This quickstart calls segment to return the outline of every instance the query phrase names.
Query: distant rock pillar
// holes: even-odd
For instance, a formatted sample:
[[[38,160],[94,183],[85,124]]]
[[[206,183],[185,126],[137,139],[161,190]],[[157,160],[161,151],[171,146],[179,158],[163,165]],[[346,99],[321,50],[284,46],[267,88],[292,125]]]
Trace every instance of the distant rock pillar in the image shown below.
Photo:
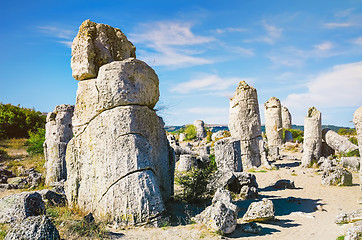
[[[67,178],[66,164],[65,162],[66,148],[68,143],[73,136],[72,125],[72,118],[74,110],[74,106],[64,104],[56,106],[53,112],[48,113],[46,120],[45,130],[46,129],[44,148],[44,152],[46,163],[46,180],[45,178],[46,185],[50,185],[54,182],[58,182],[62,180],[66,180]]]
[[[254,166],[258,167],[262,165],[270,167],[269,163],[268,163],[263,141],[261,130],[259,108],[257,93],[256,89],[248,85],[245,81],[241,81],[236,89],[234,97],[230,99],[229,122],[229,128],[231,136],[240,140],[242,164],[244,169],[246,169]]]
[[[201,120],[196,120],[193,125],[196,127],[196,136],[197,140],[201,140],[205,138],[207,134],[206,135],[206,131],[204,126],[204,122]]]
[[[271,156],[276,157],[279,155],[278,152],[280,146],[282,145],[283,141],[282,134],[283,136],[282,125],[282,117],[281,104],[279,99],[275,97],[271,97],[264,105],[265,121],[265,126],[266,134],[268,142],[269,152]]]
[[[355,126],[357,134],[357,138],[358,142],[360,155],[361,155],[360,160],[360,166],[362,166],[361,163],[362,165],[362,106],[355,111],[354,115],[353,122]],[[360,188],[362,192],[362,167],[360,167]]]
[[[287,107],[283,106],[282,107],[282,128],[285,129],[292,129],[292,118],[290,113]]]
[[[313,160],[318,160],[321,156],[322,135],[321,122],[321,113],[315,107],[311,107],[308,111],[307,115],[304,119],[304,139],[303,148],[302,167],[309,167]]]

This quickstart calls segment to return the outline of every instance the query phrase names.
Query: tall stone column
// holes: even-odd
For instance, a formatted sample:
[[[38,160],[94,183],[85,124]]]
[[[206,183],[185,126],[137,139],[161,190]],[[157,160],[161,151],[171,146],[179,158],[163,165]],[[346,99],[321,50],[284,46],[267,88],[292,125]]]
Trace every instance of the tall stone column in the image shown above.
[[[197,132],[196,136],[197,140],[201,140],[205,138],[207,134],[206,135],[205,125],[204,127],[204,122],[201,120],[195,120],[193,125],[196,127],[196,132]]]
[[[309,167],[313,160],[318,160],[321,156],[322,137],[321,120],[321,114],[315,107],[311,107],[308,111],[307,115],[304,119],[304,139],[303,148],[302,167]]]
[[[72,119],[74,108],[74,106],[70,105],[66,105],[65,104],[56,106],[53,112],[48,113],[46,120],[45,130],[46,129],[44,148],[44,154],[46,162],[45,164],[46,168],[46,177],[45,181],[46,185],[51,185],[56,182],[67,179],[66,162],[65,164],[66,148],[68,143],[73,136],[72,125]]]
[[[265,121],[265,127],[268,145],[269,150],[269,154],[274,157],[278,157],[279,147],[282,145],[283,141],[282,134],[283,136],[282,125],[282,117],[281,104],[279,99],[275,97],[271,97],[264,105]]]
[[[283,106],[282,107],[282,128],[285,129],[292,129],[292,118],[290,113],[287,107]]]
[[[263,165],[267,167],[271,167],[268,163],[263,141],[261,130],[259,107],[257,93],[256,89],[248,85],[245,81],[241,81],[236,90],[234,97],[230,99],[229,122],[229,128],[231,136],[240,140],[241,156],[243,167],[245,169],[255,166],[256,167]]]
[[[359,147],[360,159],[360,166],[362,166],[362,106],[355,111],[354,115],[353,122],[355,126],[357,134],[357,138]],[[360,188],[362,192],[362,167],[360,167]]]

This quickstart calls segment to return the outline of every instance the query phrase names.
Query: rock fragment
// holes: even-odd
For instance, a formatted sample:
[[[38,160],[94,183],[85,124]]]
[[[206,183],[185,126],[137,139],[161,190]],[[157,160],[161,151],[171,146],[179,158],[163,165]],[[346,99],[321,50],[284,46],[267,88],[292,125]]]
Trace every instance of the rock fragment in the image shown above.
[[[251,203],[247,211],[243,217],[243,220],[247,222],[256,222],[254,221],[260,222],[274,219],[275,215],[275,212],[273,202],[270,200],[264,198],[260,201]]]

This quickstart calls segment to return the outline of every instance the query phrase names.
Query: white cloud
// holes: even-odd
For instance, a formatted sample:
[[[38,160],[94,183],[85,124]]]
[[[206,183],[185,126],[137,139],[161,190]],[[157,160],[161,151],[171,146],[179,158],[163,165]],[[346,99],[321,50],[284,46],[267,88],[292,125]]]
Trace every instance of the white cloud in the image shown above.
[[[41,32],[46,34],[57,38],[62,40],[56,41],[59,43],[63,44],[68,47],[70,48],[72,44],[72,41],[76,34],[77,33],[72,30],[68,29],[66,29],[54,26],[38,26],[38,30]]]
[[[354,25],[355,24],[348,22],[343,22],[345,23],[341,22],[341,23],[334,22],[332,23],[327,23],[323,25],[327,28],[333,29],[335,28],[339,28],[350,27]]]
[[[218,92],[225,96],[226,95],[226,91],[231,87],[235,89],[238,83],[244,79],[238,77],[230,78],[221,78],[220,76],[216,75],[207,75],[185,82],[181,83],[172,88],[171,91],[174,92],[183,93],[183,94],[192,92],[197,91],[207,91],[213,93]],[[252,81],[251,79],[247,79],[248,82]]]
[[[243,32],[247,31],[246,29],[242,28],[233,28],[229,27],[231,28],[217,29],[214,31],[219,34],[223,34],[229,32]]]
[[[154,65],[160,65],[176,67],[180,67],[205,64],[208,64],[214,62],[210,59],[196,56],[203,52],[200,48],[200,46],[211,42],[215,40],[213,37],[195,35],[191,30],[192,24],[187,22],[177,22],[168,21],[164,22],[159,22],[147,24],[143,24],[139,27],[137,32],[129,34],[129,38],[134,43],[143,44],[149,49],[141,51],[141,58],[154,62]]]
[[[308,91],[304,93],[295,93],[288,95],[283,104],[293,110],[297,116],[299,116],[299,121],[303,122],[302,118],[309,107],[314,106],[318,108],[335,110],[350,107],[356,107],[356,108],[362,104],[362,96],[361,92],[362,86],[362,61],[359,62],[334,66],[331,70],[324,72],[309,80],[306,84]]]
[[[317,45],[315,45],[315,49],[319,51],[326,51],[332,49],[334,47],[332,42],[325,42]]]
[[[62,44],[63,44],[68,47],[71,48],[72,44],[72,41],[57,41]]]
[[[274,44],[282,35],[283,29],[267,23],[264,21],[263,20],[262,25],[263,27],[266,32],[266,36],[258,37],[260,38],[244,40],[244,42],[262,42],[270,44]]]
[[[358,38],[352,40],[352,43],[359,45],[362,45],[362,37],[358,37]]]

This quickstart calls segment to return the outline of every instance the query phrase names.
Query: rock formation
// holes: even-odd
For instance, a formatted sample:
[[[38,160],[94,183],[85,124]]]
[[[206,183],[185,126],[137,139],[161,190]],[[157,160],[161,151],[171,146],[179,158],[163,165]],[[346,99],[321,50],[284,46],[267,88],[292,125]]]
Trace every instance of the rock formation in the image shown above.
[[[287,107],[283,106],[282,107],[281,111],[282,117],[282,128],[285,129],[292,129],[292,118],[290,113]]]
[[[279,99],[275,97],[271,97],[266,103],[264,103],[265,124],[265,128],[267,139],[269,151],[269,155],[275,157],[273,158],[278,157],[279,154],[278,151],[283,142],[283,136],[282,117],[281,104]]]
[[[247,211],[244,215],[243,217],[243,221],[250,222],[259,221],[265,221],[269,220],[274,219],[275,215],[275,212],[273,203],[270,199],[263,198],[262,200],[258,202],[254,202],[250,204]]]
[[[193,125],[196,127],[196,138],[197,140],[201,140],[205,138],[207,134],[206,133],[205,127],[204,126],[204,122],[201,120],[195,120]]]
[[[358,149],[358,146],[355,145],[349,141],[347,137],[342,136],[335,132],[327,128],[322,130],[322,138],[326,143],[326,144],[334,150],[340,153],[347,153],[354,150]]]
[[[325,169],[322,176],[322,185],[327,186],[348,186],[352,185],[352,173],[345,169],[341,167],[330,167],[332,168]]]
[[[354,115],[353,122],[354,124],[356,129],[357,135],[358,144],[359,148],[359,152],[361,156],[360,161],[360,165],[362,165],[362,128],[362,106],[355,111],[353,117]],[[362,166],[360,169],[360,188],[362,191]]]
[[[304,136],[303,149],[302,166],[307,168],[311,164],[314,159],[318,161],[321,156],[322,135],[321,122],[321,114],[315,107],[311,107],[308,111],[307,115],[304,119]]]
[[[190,154],[181,154],[179,160],[177,164],[177,171],[181,172],[185,172],[189,171],[193,168],[197,168],[197,162],[196,157]]]
[[[46,129],[44,148],[44,154],[46,162],[46,179],[45,181],[48,186],[55,182],[58,182],[67,178],[66,163],[65,164],[66,148],[68,143],[73,136],[72,125],[72,115],[73,117],[74,106],[64,104],[56,106],[53,112],[48,113],[46,120],[45,130]]]
[[[97,77],[79,82],[73,120],[74,136],[68,144],[66,158],[68,178],[65,184],[65,189],[69,206],[77,205],[83,212],[92,212],[96,217],[106,220],[113,220],[118,223],[131,225],[156,219],[165,209],[164,203],[173,195],[174,164],[174,153],[168,142],[164,128],[164,121],[156,113],[153,108],[159,99],[159,80],[154,70],[145,63],[134,58],[126,58],[134,55],[134,47],[126,38],[119,29],[114,29],[107,25],[93,23],[88,20],[82,24],[73,44],[73,56],[72,61],[73,75],[87,77],[75,77],[81,80],[86,78]],[[89,62],[95,59],[97,64],[94,68],[81,67],[85,63],[93,67]],[[98,50],[91,50],[95,45]],[[116,35],[120,38],[111,38]]]
[[[241,172],[243,170],[242,165],[241,157],[240,140],[230,137],[228,138],[224,138],[219,140],[214,144],[215,156],[215,161],[217,165],[217,170],[222,171]]]
[[[241,156],[244,169],[250,168],[250,167],[263,165],[269,167],[265,150],[261,131],[259,107],[256,89],[248,85],[245,81],[241,81],[236,90],[234,97],[230,99],[229,124],[229,129],[232,137],[240,139],[241,151]]]

